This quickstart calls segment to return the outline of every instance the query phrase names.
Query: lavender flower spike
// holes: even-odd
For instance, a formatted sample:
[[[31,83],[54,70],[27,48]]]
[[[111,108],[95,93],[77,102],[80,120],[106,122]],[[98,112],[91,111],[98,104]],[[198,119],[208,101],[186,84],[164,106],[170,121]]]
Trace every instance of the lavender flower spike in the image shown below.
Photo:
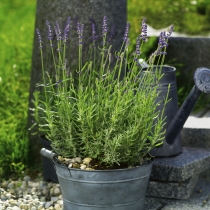
[[[55,31],[56,35],[58,41],[62,39],[61,34],[61,32],[60,27],[58,22],[56,21]]]
[[[165,54],[166,54],[166,52],[164,48],[166,48],[168,46],[166,32],[164,31],[165,32],[161,32],[159,37],[158,48],[156,54],[156,55]]]
[[[78,23],[77,24],[77,31],[79,38],[79,44],[82,44],[83,32],[84,28],[84,24]]]
[[[108,30],[107,29],[107,18],[105,15],[103,19],[102,30],[102,35],[105,36],[106,35]]]
[[[136,55],[140,55],[140,36],[138,36],[136,44]]]
[[[128,39],[128,36],[130,28],[130,24],[131,23],[127,22],[125,31],[123,39],[126,43]]]
[[[146,41],[147,37],[147,29],[146,18],[143,18],[142,23],[142,30],[141,37],[143,41]]]
[[[64,32],[63,39],[65,44],[68,39],[68,35],[70,30],[70,24],[71,20],[70,22],[71,18],[69,16],[66,22],[65,29],[64,27]]]
[[[38,37],[38,43],[40,43],[39,49],[40,48],[41,50],[42,46],[42,40],[41,35],[38,28],[36,28],[36,30]]]
[[[169,30],[167,34],[167,37],[168,39],[171,35],[174,29],[174,26],[172,25]]]
[[[97,39],[96,32],[95,24],[93,22],[92,25],[92,39],[93,41]]]
[[[46,24],[48,29],[48,39],[51,40],[52,40],[53,35],[52,32],[51,26],[48,20],[46,20]]]
[[[162,48],[169,46],[168,45],[167,40],[166,42],[167,38],[165,30],[164,32],[161,32],[159,38],[159,43],[158,43],[161,49]]]

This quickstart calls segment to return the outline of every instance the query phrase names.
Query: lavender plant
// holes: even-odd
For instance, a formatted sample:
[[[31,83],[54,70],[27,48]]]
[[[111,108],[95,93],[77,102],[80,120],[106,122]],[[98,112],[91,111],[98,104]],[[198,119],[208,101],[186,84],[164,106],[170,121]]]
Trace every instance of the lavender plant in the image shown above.
[[[157,90],[159,81],[162,77],[161,68],[156,70],[155,74],[150,72],[156,60],[159,65],[163,65],[168,39],[171,34],[172,30],[166,35],[166,32],[161,33],[157,50],[151,56],[147,61],[150,65],[144,74],[139,60],[141,56],[141,49],[144,43],[147,39],[147,31],[146,18],[142,22],[142,30],[137,38],[136,45],[136,50],[131,57],[128,57],[130,24],[128,22],[126,26],[121,48],[113,54],[111,50],[110,37],[107,24],[107,17],[103,18],[101,37],[97,34],[95,25],[92,22],[92,43],[90,43],[90,52],[87,61],[82,58],[83,46],[83,35],[84,25],[81,23],[77,23],[78,44],[78,64],[75,70],[78,76],[72,77],[73,73],[67,70],[71,62],[68,58],[65,52],[71,30],[70,25],[70,18],[68,18],[63,35],[58,23],[55,24],[55,32],[57,39],[57,47],[53,46],[52,39],[52,29],[49,22],[47,21],[49,44],[52,54],[52,60],[55,68],[54,75],[50,76],[45,68],[43,61],[43,42],[39,31],[37,28],[38,42],[39,42],[43,76],[42,83],[37,85],[40,89],[34,92],[34,117],[38,125],[39,131],[43,133],[51,142],[51,146],[56,153],[62,156],[71,158],[76,157],[90,157],[95,160],[99,164],[110,168],[116,165],[126,166],[139,164],[139,162],[149,157],[149,153],[152,148],[159,146],[163,143],[165,118],[163,118],[164,108],[161,112],[156,110],[160,103],[156,101],[159,93]],[[96,39],[101,39],[101,45],[97,47]],[[167,96],[164,102],[164,106],[167,102]]]

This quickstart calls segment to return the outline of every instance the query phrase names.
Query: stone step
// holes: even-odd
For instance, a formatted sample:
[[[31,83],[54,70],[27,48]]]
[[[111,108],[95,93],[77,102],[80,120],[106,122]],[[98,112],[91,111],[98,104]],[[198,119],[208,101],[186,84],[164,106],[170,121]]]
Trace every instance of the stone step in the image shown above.
[[[180,200],[181,199],[170,199],[161,197],[157,198],[153,197],[146,197],[145,202],[145,210],[210,210],[210,181],[199,179],[196,186],[195,186],[194,190],[189,198]]]
[[[155,159],[151,174],[150,179],[162,181],[184,181],[193,176],[197,174],[200,174],[201,172],[210,168],[210,149],[198,148],[192,148],[184,147],[182,153],[179,155],[173,157],[155,158]]]
[[[204,171],[210,169],[210,149],[198,148],[192,148],[184,147],[181,154],[173,157],[155,158],[154,164],[152,170],[149,183],[147,192],[147,196],[156,197],[172,198],[181,199],[185,199],[189,198],[197,182],[199,175]]]
[[[150,180],[148,186],[146,196],[151,197],[167,198],[180,199],[188,199],[191,195],[197,183],[199,175],[196,175],[184,181],[172,182],[163,182]]]

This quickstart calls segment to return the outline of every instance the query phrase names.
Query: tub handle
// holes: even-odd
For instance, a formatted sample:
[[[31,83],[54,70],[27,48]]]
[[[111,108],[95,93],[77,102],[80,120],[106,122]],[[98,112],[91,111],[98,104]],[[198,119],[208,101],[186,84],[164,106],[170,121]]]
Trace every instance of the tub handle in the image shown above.
[[[53,161],[54,159],[57,155],[51,151],[44,148],[42,148],[40,152],[41,154],[42,155],[47,158]]]

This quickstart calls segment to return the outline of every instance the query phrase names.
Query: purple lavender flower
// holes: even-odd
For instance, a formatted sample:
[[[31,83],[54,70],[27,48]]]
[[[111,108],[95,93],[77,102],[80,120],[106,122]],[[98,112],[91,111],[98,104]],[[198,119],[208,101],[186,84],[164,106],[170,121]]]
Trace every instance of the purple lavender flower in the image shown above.
[[[77,31],[79,40],[79,44],[80,44],[84,43],[82,41],[83,36],[84,24],[78,23],[77,24]]]
[[[158,43],[161,48],[167,47],[168,46],[166,32],[164,31],[165,32],[161,32],[159,38],[159,42]]]
[[[65,44],[68,39],[68,35],[70,30],[70,22],[71,18],[69,16],[68,18],[65,25],[63,39]]]
[[[166,32],[164,31],[165,32],[161,32],[159,36],[158,48],[156,54],[156,55],[165,54],[166,54],[165,48],[168,46]]]
[[[131,23],[127,22],[125,31],[123,39],[125,42],[128,40],[128,36],[130,28],[130,24]]]
[[[136,55],[140,55],[140,38],[142,37],[138,36],[136,44]]]
[[[168,31],[167,35],[165,31],[160,33],[159,37],[158,48],[151,56],[151,58],[157,55],[165,55],[167,54],[165,49],[168,45],[168,43],[167,42],[171,35],[173,31],[174,28],[173,24],[170,28],[169,33]]]
[[[60,41],[62,39],[60,27],[58,22],[56,20],[56,24],[55,27],[54,27],[57,39],[57,41]],[[59,52],[61,52],[61,49],[59,48],[56,50]]]
[[[36,28],[36,30],[38,37],[38,42],[41,43],[42,43],[41,35],[38,28]]]
[[[60,27],[58,22],[56,20],[56,24],[54,28],[55,28],[55,30],[56,36],[58,41],[62,39],[61,34],[61,32]]]
[[[142,23],[142,30],[141,37],[143,41],[146,41],[147,37],[147,29],[146,18],[143,18]]]
[[[53,36],[53,32],[52,31],[51,26],[48,20],[46,20],[46,24],[48,29],[48,39],[51,40],[52,40]]]
[[[39,49],[40,48],[41,50],[42,46],[42,40],[40,32],[38,28],[36,28],[36,30],[38,37],[38,43],[40,43]]]
[[[169,30],[167,34],[167,37],[168,39],[171,35],[174,29],[174,26],[172,25]]]
[[[105,36],[106,36],[108,30],[107,29],[107,18],[105,15],[103,19],[102,30],[102,35]]]
[[[158,48],[157,55],[162,55],[160,54],[165,55],[168,53],[165,51],[163,51],[159,49]]]
[[[92,22],[92,40],[95,41],[97,39],[96,32],[95,24]]]

